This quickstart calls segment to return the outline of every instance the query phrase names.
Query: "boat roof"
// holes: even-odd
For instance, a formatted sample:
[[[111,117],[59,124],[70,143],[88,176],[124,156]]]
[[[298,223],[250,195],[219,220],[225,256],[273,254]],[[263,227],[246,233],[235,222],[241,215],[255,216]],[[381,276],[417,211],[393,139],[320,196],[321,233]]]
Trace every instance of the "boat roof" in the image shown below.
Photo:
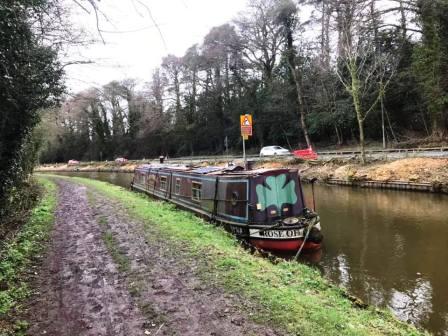
[[[247,176],[262,175],[267,173],[271,173],[277,171],[297,171],[297,169],[281,168],[268,168],[270,169],[263,168],[251,170],[246,170],[241,166],[236,165],[232,166],[225,167],[221,166],[193,166],[177,164],[144,164],[136,167],[136,171],[146,172],[150,171],[185,172],[191,173],[199,175],[230,175]]]

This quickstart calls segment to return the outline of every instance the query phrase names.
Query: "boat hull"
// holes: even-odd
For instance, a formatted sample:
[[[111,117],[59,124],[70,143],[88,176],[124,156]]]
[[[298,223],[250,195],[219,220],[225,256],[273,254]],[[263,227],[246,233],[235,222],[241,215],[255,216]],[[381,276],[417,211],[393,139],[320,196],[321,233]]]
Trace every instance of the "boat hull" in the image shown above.
[[[272,251],[291,252],[299,250],[303,244],[303,239],[281,240],[256,239],[249,239],[250,244],[251,244],[257,248],[263,250]],[[306,241],[303,247],[303,251],[315,251],[321,249],[322,244],[320,243]]]
[[[301,248],[305,251],[314,251],[321,248],[323,237],[320,230],[320,224],[318,219],[309,230],[311,231],[307,234],[308,227],[304,226],[291,226],[287,227],[283,226],[270,228],[260,227],[255,228],[251,227],[248,231],[249,235],[248,240],[250,244],[260,249],[270,251],[284,251],[282,252],[296,251]],[[305,240],[305,235],[308,238]]]

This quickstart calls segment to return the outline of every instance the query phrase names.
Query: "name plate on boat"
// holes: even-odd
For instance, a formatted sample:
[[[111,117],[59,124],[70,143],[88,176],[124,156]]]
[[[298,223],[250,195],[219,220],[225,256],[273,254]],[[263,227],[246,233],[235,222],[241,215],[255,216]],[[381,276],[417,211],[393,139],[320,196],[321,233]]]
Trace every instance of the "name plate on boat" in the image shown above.
[[[265,230],[265,231],[258,229],[250,229],[250,237],[253,238],[259,238],[280,239],[289,239],[302,238],[303,236],[303,229],[297,229],[275,230]]]

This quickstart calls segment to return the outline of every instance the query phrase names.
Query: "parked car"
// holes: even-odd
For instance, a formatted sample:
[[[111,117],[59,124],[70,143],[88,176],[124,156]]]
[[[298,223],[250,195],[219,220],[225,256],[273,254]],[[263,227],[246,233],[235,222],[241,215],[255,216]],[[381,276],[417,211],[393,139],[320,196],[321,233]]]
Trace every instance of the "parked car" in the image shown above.
[[[122,165],[128,162],[129,161],[125,158],[121,157],[117,158],[115,160],[116,165],[117,164]]]
[[[266,146],[268,147],[263,147],[260,152],[260,157],[265,156],[285,155],[291,155],[290,151],[282,147],[278,146]]]
[[[81,163],[77,160],[72,160],[74,159],[70,160],[69,159],[68,164],[69,166],[78,165]]]

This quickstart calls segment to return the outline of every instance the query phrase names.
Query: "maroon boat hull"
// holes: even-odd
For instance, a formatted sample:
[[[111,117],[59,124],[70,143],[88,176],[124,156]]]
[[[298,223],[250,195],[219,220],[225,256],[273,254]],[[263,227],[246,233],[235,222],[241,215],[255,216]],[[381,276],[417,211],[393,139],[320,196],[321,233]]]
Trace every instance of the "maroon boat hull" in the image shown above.
[[[258,239],[250,239],[249,242],[254,246],[259,249],[270,251],[279,251],[286,252],[297,251],[303,244],[303,239],[299,239],[283,241],[276,240]],[[303,247],[303,251],[315,251],[321,249],[322,245],[321,243],[317,243],[306,241]]]

